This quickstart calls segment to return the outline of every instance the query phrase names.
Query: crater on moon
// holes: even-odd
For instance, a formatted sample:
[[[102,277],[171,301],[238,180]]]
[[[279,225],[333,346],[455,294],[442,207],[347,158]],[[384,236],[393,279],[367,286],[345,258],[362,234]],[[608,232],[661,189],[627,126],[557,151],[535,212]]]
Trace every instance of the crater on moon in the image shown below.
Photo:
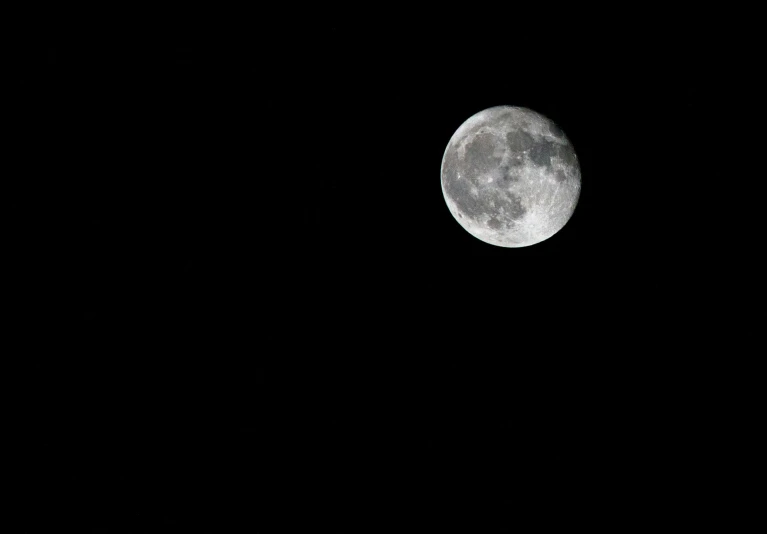
[[[546,117],[526,108],[502,106],[485,110],[469,118],[453,135],[443,157],[441,173],[442,191],[449,209],[461,226],[474,236],[488,243],[506,247],[524,247],[540,242],[552,236],[564,226],[572,215],[580,195],[581,179],[578,161],[572,146],[562,130]]]

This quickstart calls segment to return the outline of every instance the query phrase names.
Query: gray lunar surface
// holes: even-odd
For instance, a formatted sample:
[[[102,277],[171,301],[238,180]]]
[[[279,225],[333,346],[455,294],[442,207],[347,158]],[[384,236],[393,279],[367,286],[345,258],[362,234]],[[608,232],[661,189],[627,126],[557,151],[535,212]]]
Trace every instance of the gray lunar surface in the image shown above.
[[[503,247],[524,247],[544,241],[559,231],[571,217],[579,198],[581,186],[581,172],[576,155],[571,144],[563,132],[549,119],[527,108],[500,106],[487,109],[474,115],[461,125],[452,137],[444,153],[441,170],[442,191],[449,209],[460,225],[471,234],[484,242]]]

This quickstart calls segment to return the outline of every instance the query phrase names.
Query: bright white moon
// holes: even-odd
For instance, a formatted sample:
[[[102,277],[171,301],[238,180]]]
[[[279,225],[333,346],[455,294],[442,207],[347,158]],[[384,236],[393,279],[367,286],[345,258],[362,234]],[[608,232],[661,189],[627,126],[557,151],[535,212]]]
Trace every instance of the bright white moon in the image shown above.
[[[474,236],[487,243],[504,247],[524,247],[544,241],[560,230],[570,218],[578,201],[581,185],[581,176],[578,161],[572,146],[563,132],[549,119],[529,109],[509,106],[499,106],[482,111],[469,118],[453,135],[444,154],[441,171],[442,190],[449,209],[460,225]]]

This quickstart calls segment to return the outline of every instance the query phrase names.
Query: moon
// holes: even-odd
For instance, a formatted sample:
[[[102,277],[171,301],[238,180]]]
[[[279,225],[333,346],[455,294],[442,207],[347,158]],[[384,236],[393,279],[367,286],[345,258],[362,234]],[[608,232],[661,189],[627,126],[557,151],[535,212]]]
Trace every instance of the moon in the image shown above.
[[[580,167],[574,149],[562,130],[552,121],[540,114],[527,108],[510,106],[497,106],[477,113],[464,122],[452,136],[444,153],[441,169],[442,191],[449,210],[461,226],[472,235],[489,244],[509,248],[525,247],[544,241],[562,229],[571,217],[578,201],[581,187]]]

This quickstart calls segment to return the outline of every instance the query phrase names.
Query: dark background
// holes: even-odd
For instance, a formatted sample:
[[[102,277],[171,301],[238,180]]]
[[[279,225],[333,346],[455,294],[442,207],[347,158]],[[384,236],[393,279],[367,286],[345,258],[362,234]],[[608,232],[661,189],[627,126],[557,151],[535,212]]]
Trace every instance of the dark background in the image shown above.
[[[500,15],[488,26],[485,14],[469,9],[451,22],[382,13],[304,13],[299,24],[257,13],[245,24],[175,24],[184,30],[66,35],[37,42],[20,83],[30,103],[29,135],[35,146],[27,171],[52,217],[45,225],[46,275],[55,282],[53,351],[37,357],[29,381],[28,451],[35,467],[29,479],[30,531],[45,522],[76,525],[84,532],[175,532],[206,524],[223,532],[292,532],[305,528],[363,531],[405,525],[419,531],[502,532],[533,519],[538,523],[597,521],[685,505],[663,493],[695,478],[696,453],[687,436],[716,400],[691,393],[715,364],[690,349],[690,310],[711,295],[695,290],[703,274],[690,268],[713,229],[707,219],[689,216],[699,199],[688,184],[710,183],[709,141],[700,109],[717,90],[717,43],[695,13],[678,19],[630,10],[601,18],[590,12]],[[496,104],[530,107],[557,122],[571,139],[582,165],[582,195],[572,219],[557,235],[532,247],[508,250],[485,244],[464,231],[446,209],[439,182],[440,161],[451,135],[469,116]]]

